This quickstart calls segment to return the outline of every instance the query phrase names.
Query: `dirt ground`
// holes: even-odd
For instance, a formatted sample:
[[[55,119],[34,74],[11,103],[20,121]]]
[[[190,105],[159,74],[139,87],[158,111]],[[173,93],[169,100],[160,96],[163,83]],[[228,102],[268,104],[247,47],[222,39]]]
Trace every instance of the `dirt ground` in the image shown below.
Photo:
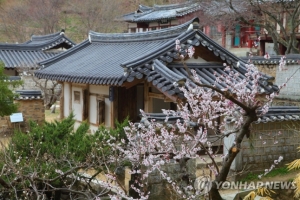
[[[59,120],[60,112],[59,108],[56,108],[56,109],[55,113],[51,113],[51,111],[49,110],[45,110],[45,121],[50,122],[54,121],[55,120]]]

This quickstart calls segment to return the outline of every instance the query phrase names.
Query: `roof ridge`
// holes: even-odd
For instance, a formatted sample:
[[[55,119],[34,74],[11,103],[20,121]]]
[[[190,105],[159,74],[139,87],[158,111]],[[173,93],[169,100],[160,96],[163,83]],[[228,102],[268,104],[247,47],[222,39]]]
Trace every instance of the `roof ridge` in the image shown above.
[[[169,4],[161,5],[155,4],[153,5],[153,9],[164,9],[166,8],[171,9],[182,8],[182,6],[189,6],[193,4],[199,4],[196,2],[192,1],[188,1],[186,2],[173,4]]]
[[[193,19],[185,23],[180,25],[167,28],[145,32],[133,33],[99,33],[92,31],[89,32],[89,40],[91,43],[96,42],[113,42],[117,41],[120,42],[125,41],[123,42],[134,41],[144,41],[147,39],[151,41],[154,40],[161,40],[165,39],[179,35],[188,28],[190,24],[194,22],[196,20],[200,20],[197,18],[193,18]]]
[[[54,44],[59,44],[65,42],[72,46],[77,45],[71,39],[67,38],[64,34],[60,34],[55,37],[49,37],[49,39],[44,38],[45,42],[43,43],[32,43],[32,41],[25,43],[18,44],[10,43],[0,43],[0,50],[26,50],[30,51],[34,50],[38,51],[39,50],[43,50],[51,48],[52,47],[57,45]],[[41,36],[39,40],[33,40],[36,41],[43,41]],[[49,46],[50,44],[50,47]]]
[[[48,39],[52,39],[50,38],[56,37],[62,35],[63,35],[64,31],[60,31],[58,32],[45,35],[32,35],[31,37],[31,41],[38,41]]]
[[[141,4],[140,3],[139,8],[138,10],[143,9],[152,9],[152,7]]]

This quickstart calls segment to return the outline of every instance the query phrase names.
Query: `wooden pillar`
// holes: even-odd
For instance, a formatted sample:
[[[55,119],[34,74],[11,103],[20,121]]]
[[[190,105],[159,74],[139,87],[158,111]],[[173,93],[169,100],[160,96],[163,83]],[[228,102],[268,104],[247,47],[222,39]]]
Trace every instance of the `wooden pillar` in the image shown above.
[[[60,110],[59,118],[62,120],[64,117],[65,116],[64,113],[65,110],[64,109],[65,104],[64,99],[64,94],[65,96],[64,91],[64,83],[60,83],[61,85],[61,93],[59,103],[59,112]]]
[[[70,86],[69,91],[69,96],[70,94],[69,99],[69,113],[73,112],[72,111],[72,99],[73,99],[72,95],[73,97],[72,92],[72,83],[69,83]]]
[[[118,119],[118,87],[114,87],[114,95],[113,93],[114,97],[113,101],[110,102],[111,113],[110,117],[111,115],[111,127],[114,128],[115,128],[115,120]]]
[[[146,81],[144,81],[144,111],[147,113],[152,112],[152,100],[149,96],[149,90],[150,84]]]
[[[84,87],[82,91],[83,95],[83,102],[82,119],[87,121],[88,123],[89,121],[89,110],[90,100],[89,89],[89,85],[87,85],[85,89]]]
[[[248,33],[246,35],[247,39],[248,47],[249,48],[251,49],[253,44],[252,45],[251,34],[255,33],[254,32],[254,28],[251,26],[249,27],[248,28]]]

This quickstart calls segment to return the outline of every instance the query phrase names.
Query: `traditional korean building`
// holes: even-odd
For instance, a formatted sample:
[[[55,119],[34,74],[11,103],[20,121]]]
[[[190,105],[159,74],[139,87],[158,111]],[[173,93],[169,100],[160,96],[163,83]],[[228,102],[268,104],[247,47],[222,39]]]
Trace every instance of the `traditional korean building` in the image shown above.
[[[50,59],[40,62],[41,69],[34,74],[39,78],[59,81],[63,86],[63,96],[60,107],[62,117],[66,117],[73,111],[78,124],[86,119],[90,124],[93,131],[100,125],[113,126],[115,119],[122,120],[128,115],[131,121],[139,121],[139,108],[149,112],[161,112],[161,109],[176,109],[177,100],[183,98],[183,94],[175,83],[181,80],[187,79],[187,74],[180,61],[178,52],[175,48],[175,41],[180,39],[183,49],[194,45],[195,51],[194,57],[186,60],[189,69],[195,69],[205,84],[212,84],[215,79],[214,73],[223,74],[224,62],[232,66],[240,65],[236,70],[242,77],[246,70],[244,66],[245,62],[219,45],[199,30],[199,22],[197,18],[180,25],[153,31],[134,33],[107,34],[90,32],[89,39],[79,44],[70,50]],[[276,90],[276,86],[266,84],[262,86],[264,92],[269,93]],[[265,82],[269,83],[270,76],[265,76]],[[181,53],[186,54],[185,49]]]
[[[151,31],[149,30],[158,30],[185,23],[195,17],[199,16],[201,9],[200,3],[195,1],[188,1],[184,3],[173,4],[169,5],[155,5],[151,7],[143,5],[139,5],[138,9],[134,12],[126,14],[116,19],[117,20],[128,22],[128,33]]]
[[[65,52],[47,60],[40,62],[41,70],[35,71],[35,77],[59,81],[62,85],[63,90],[60,102],[60,112],[62,118],[67,117],[72,111],[75,115],[76,126],[85,121],[89,122],[91,132],[97,130],[99,125],[104,125],[108,127],[113,127],[115,118],[121,121],[128,116],[132,122],[140,122],[139,109],[143,109],[146,113],[161,113],[161,109],[176,109],[176,104],[185,98],[179,88],[188,79],[188,75],[179,57],[179,53],[186,54],[186,49],[192,46],[196,49],[193,57],[184,59],[188,68],[195,70],[204,84],[214,84],[216,77],[228,73],[224,68],[224,63],[231,65],[242,80],[245,76],[247,62],[239,58],[212,40],[199,29],[199,22],[197,18],[183,24],[163,29],[145,32],[131,33],[102,33],[90,32],[88,39]],[[251,166],[255,169],[264,169],[277,159],[279,155],[287,156],[289,162],[298,155],[289,156],[291,152],[296,152],[299,144],[295,142],[289,143],[291,136],[295,141],[299,141],[299,136],[295,131],[300,131],[300,112],[299,107],[275,107],[253,124],[253,137],[256,147],[259,151],[252,152],[250,142],[246,140],[242,152],[237,158],[230,169],[237,171],[247,165]],[[266,94],[278,91],[278,87],[272,84],[273,78],[266,75],[261,78],[261,93]],[[225,154],[228,150],[226,145],[231,144],[234,139],[232,135],[224,138],[223,149]],[[160,114],[149,114],[149,118],[160,120],[164,117]],[[175,40],[180,40],[182,49],[180,53],[175,47]],[[262,145],[261,137],[265,137],[266,145]],[[228,85],[221,85],[216,86],[223,90]],[[295,122],[293,129],[285,128]],[[275,136],[270,138],[265,136],[271,133]],[[209,135],[209,139],[214,139],[215,135]],[[170,116],[169,122],[176,120]],[[196,161],[195,166],[196,171],[198,166]],[[232,122],[228,121],[228,128]],[[278,132],[283,133],[279,137]]]
[[[202,24],[207,24],[202,26],[202,31],[212,39],[218,43],[223,47],[230,50],[240,56],[245,56],[247,52],[253,51],[255,54],[259,45],[257,39],[259,35],[260,31],[259,27],[255,27],[238,23],[238,24],[232,27],[233,30],[227,30],[221,23],[217,21],[213,23],[207,21],[209,19],[208,15],[218,15],[231,12],[222,2],[216,1],[211,2],[209,6],[202,2],[190,0],[182,3],[167,5],[155,5],[151,7],[142,5],[139,5],[138,9],[134,12],[126,14],[116,19],[118,20],[128,22],[128,32],[130,33],[161,29],[181,24],[186,22],[194,17],[198,17],[203,20]]]
[[[23,68],[35,69],[39,67],[37,63],[41,61],[52,57],[74,46],[76,44],[71,40],[65,36],[64,31],[63,31],[52,34],[44,35],[33,35],[30,40],[24,43],[20,44],[10,44],[4,43],[0,44],[0,60],[4,63],[5,67],[5,74],[12,76],[18,76],[20,72],[17,72]]]

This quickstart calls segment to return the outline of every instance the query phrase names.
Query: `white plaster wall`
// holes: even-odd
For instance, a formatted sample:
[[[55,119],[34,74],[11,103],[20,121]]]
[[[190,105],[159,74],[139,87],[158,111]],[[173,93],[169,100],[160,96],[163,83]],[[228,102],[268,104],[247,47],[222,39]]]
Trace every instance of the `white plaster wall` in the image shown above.
[[[63,84],[64,90],[63,89],[64,93],[64,115],[62,116],[66,117],[69,116],[70,112],[69,107],[70,97],[71,99],[70,94],[71,87],[70,83],[65,83]]]
[[[97,121],[97,100],[96,96],[90,96],[90,102],[89,115],[89,119],[90,123],[96,124],[97,123],[96,119]]]
[[[135,23],[128,23],[128,28],[136,28],[137,26],[137,24]]]
[[[78,121],[82,121],[83,104],[83,93],[82,88],[74,86],[72,88],[72,109],[75,116],[74,115],[74,119]],[[74,101],[74,91],[79,91],[80,93],[80,101],[79,103],[75,102]]]
[[[93,135],[98,129],[98,126],[90,124],[90,130]]]
[[[172,26],[177,25],[179,25],[179,23],[177,19],[173,19],[175,20],[171,20],[171,24]]]
[[[90,85],[89,88],[90,93],[100,94],[109,95],[109,86],[104,86],[94,85]]]
[[[89,117],[90,124],[91,123],[92,123],[90,127],[92,131],[92,132],[98,129],[98,127],[94,125],[97,124],[97,117],[98,113],[97,102],[97,95],[101,96],[103,95],[107,97],[104,97],[105,103],[105,126],[107,127],[111,127],[112,123],[111,122],[111,102],[110,102],[108,97],[109,93],[109,86],[104,86],[90,85],[89,90],[92,94],[90,97]]]
[[[112,123],[111,122],[111,113],[112,115],[111,110],[111,104],[108,98],[105,98],[105,126],[107,127],[111,127]]]
[[[300,66],[300,65],[287,65],[286,68],[288,69],[280,71],[279,70],[278,66],[277,68],[276,75],[276,79],[275,84],[279,86],[286,82],[287,78],[290,78],[293,74],[293,76],[288,82],[286,86],[281,90],[279,94],[279,98],[283,98],[295,100],[300,100],[300,70],[296,71]]]
[[[149,27],[158,26],[159,25],[158,22],[150,22],[149,25]]]

